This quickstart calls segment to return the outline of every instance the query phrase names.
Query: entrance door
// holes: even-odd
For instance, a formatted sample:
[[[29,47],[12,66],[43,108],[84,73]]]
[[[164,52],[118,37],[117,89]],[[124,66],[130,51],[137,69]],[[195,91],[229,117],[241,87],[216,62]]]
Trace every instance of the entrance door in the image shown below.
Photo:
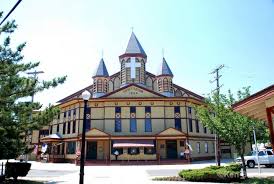
[[[86,155],[86,159],[89,160],[97,159],[97,142],[87,142],[87,146],[86,153],[87,151]]]
[[[166,148],[167,158],[170,159],[174,159],[178,158],[177,149],[177,141],[175,140],[166,140]]]

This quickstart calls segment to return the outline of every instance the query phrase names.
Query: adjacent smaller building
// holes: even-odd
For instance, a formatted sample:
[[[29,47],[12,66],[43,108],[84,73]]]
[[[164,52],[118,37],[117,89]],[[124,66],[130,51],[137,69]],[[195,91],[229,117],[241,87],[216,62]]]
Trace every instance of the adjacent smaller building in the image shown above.
[[[274,115],[274,85],[272,85],[264,89],[233,105],[233,109],[238,112],[242,114],[250,117],[256,119],[266,122],[269,128],[270,136],[270,141],[272,145],[273,151],[274,149],[274,127],[273,123]]]

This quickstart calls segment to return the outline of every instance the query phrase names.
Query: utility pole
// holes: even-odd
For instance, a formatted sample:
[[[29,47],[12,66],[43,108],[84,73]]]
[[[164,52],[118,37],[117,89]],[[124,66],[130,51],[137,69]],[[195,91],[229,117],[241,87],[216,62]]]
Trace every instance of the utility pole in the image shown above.
[[[41,71],[36,71],[36,70],[32,72],[27,72],[28,75],[33,75],[33,80],[38,80],[38,74],[41,74],[45,72]],[[31,133],[29,129],[26,133],[27,138],[26,142],[27,140],[27,144],[29,144],[31,142],[30,137]],[[34,101],[34,93],[32,93],[31,99],[31,103],[35,102]],[[32,111],[30,115],[30,120],[32,120]],[[26,161],[28,161],[28,154],[26,154]]]
[[[42,71],[36,71],[36,70],[32,72],[27,72],[28,75],[33,75],[33,79],[36,80],[38,80],[38,74],[45,73]],[[34,93],[32,93],[31,101],[33,104],[34,100]]]
[[[216,74],[216,76],[214,80],[209,82],[212,83],[216,81],[216,88],[211,92],[216,91],[217,91],[217,105],[218,109],[217,112],[215,112],[218,117],[219,105],[220,89],[223,85],[220,86],[219,82],[219,78],[220,79],[222,75],[219,75],[219,71],[225,66],[223,64],[219,66],[213,70],[210,74]],[[220,146],[220,140],[219,136],[215,133],[215,155],[216,165],[220,166],[221,151]]]

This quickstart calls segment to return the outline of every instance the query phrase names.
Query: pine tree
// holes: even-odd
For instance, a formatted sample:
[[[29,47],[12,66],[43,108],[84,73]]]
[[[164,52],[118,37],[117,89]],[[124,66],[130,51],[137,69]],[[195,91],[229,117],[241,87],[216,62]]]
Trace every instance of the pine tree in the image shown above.
[[[65,81],[66,77],[55,78],[49,81],[38,82],[38,80],[27,76],[26,73],[33,70],[39,66],[39,62],[27,62],[23,61],[22,51],[26,45],[26,43],[19,44],[16,49],[10,48],[10,35],[16,30],[17,26],[14,20],[5,23],[0,29],[0,40],[4,40],[0,47],[0,159],[9,159],[14,158],[26,151],[25,137],[29,131],[41,128],[43,126],[49,123],[60,110],[50,105],[44,110],[32,116],[33,110],[39,110],[43,106],[39,103],[27,102],[22,100],[46,89],[57,86]],[[3,12],[0,12],[0,19],[2,16]]]

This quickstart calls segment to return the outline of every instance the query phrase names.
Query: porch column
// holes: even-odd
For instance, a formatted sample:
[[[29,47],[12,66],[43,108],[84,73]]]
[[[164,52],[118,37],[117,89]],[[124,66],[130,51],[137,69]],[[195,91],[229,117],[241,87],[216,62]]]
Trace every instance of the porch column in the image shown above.
[[[273,128],[274,130],[273,124],[272,113],[274,113],[274,106],[270,107],[266,109],[267,114],[267,118],[270,132],[270,140],[272,147],[273,151],[274,149],[274,132]]]

